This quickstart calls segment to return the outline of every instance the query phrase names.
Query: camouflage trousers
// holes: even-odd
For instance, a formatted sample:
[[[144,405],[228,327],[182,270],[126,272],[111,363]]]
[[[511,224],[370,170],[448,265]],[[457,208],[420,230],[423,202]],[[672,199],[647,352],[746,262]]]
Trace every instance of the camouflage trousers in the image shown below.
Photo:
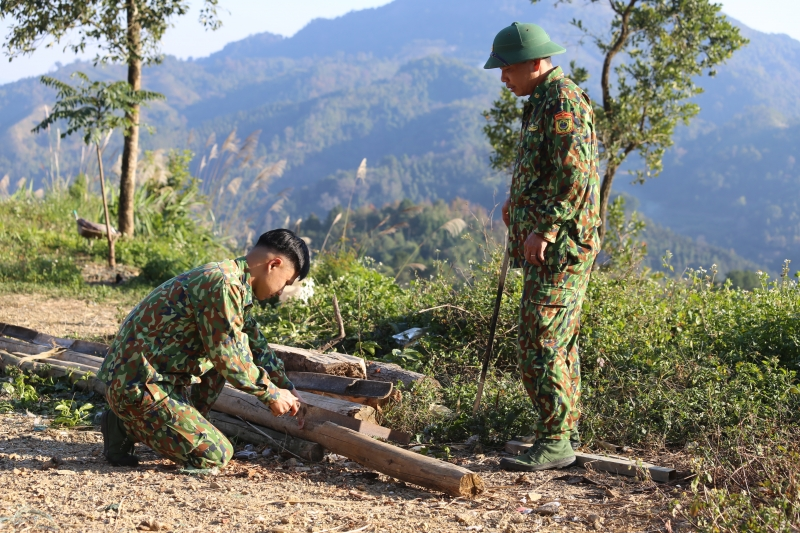
[[[182,465],[197,468],[223,467],[231,460],[233,447],[227,438],[205,418],[224,385],[224,379],[213,370],[201,378],[203,382],[187,387],[177,387],[170,383],[165,382],[130,385],[121,390],[108,389],[106,395],[110,406],[122,422],[128,436],[131,440],[143,443],[163,457]]]
[[[578,350],[578,337],[580,325],[580,313],[592,266],[590,262],[567,267],[566,271],[552,274],[545,268],[539,268],[527,263],[523,266],[524,284],[519,316],[518,361],[525,389],[539,413],[539,418],[533,427],[535,438],[569,439],[580,416],[579,403],[581,386],[580,365]]]

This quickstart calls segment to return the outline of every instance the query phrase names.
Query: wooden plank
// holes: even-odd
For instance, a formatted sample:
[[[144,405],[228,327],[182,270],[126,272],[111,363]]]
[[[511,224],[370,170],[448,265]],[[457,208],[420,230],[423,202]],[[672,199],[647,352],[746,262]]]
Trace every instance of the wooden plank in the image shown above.
[[[674,481],[677,477],[677,473],[675,469],[653,465],[648,463],[618,458],[576,452],[576,463],[583,468],[590,468],[632,477],[637,477],[640,472],[647,471],[653,481],[662,482]]]
[[[345,354],[333,353],[327,353],[276,344],[268,345],[284,363],[286,371],[310,372],[363,379],[367,376],[366,366],[363,359]],[[4,323],[0,323],[0,335],[46,346],[62,346],[76,352],[95,356],[104,357],[108,350],[108,345],[101,343],[79,340],[65,339],[51,336],[29,328]]]
[[[283,362],[286,371],[303,372],[309,372],[349,377],[362,379],[366,378],[366,367],[363,359],[345,354],[331,353],[324,353],[293,347],[274,344],[269,344],[270,347]]]
[[[29,355],[41,354],[52,349],[52,345],[48,346],[34,344],[13,338],[4,337],[0,337],[0,348],[13,353],[23,353]],[[102,363],[103,359],[98,357],[74,352],[71,350],[67,350],[51,355],[47,360],[78,363],[90,367],[95,367],[99,368]]]
[[[366,422],[376,423],[377,412],[373,407],[335,398],[325,397],[308,392],[303,394],[305,401],[318,408]],[[103,360],[99,357],[82,354],[67,350],[47,358],[53,363],[57,362],[67,366],[74,366],[82,371],[90,370],[97,372]],[[0,348],[13,348],[23,353],[35,354],[45,351],[49,348],[34,345],[11,339],[0,338]],[[225,387],[234,390],[230,385],[226,384]]]
[[[302,372],[287,372],[287,376],[297,389],[311,391],[317,393],[326,393],[344,397],[354,397],[379,400],[387,399],[393,390],[393,385],[389,383],[336,376],[318,373]]]
[[[400,382],[405,390],[409,390],[417,383],[422,382],[426,382],[437,388],[441,387],[438,381],[424,374],[406,370],[396,364],[373,361],[369,361],[367,367],[367,379],[371,380],[387,382],[397,385]]]
[[[104,395],[105,389],[105,384],[101,381],[95,378],[93,372],[79,370],[74,367],[64,367],[55,365],[51,363],[43,363],[36,361],[30,361],[24,362],[21,357],[11,354],[4,350],[0,350],[0,367],[4,370],[9,366],[14,366],[22,369],[39,373],[43,373],[50,376],[59,377],[67,376],[72,384],[81,389],[93,390],[99,394]]]
[[[297,438],[273,430],[265,427],[255,425],[251,426],[237,418],[212,410],[207,418],[228,437],[234,437],[249,443],[269,446],[277,453],[287,452],[307,461],[318,462],[324,458],[325,449],[321,444]]]
[[[76,340],[68,347],[72,351],[77,352],[98,357],[102,360],[108,351],[109,347],[107,344],[81,340]]]
[[[300,412],[296,417],[283,416],[278,418],[272,414],[269,408],[252,395],[230,388],[226,387],[214,405],[212,409],[234,416],[240,416],[247,421],[266,427],[300,438],[326,445],[315,437],[314,428],[327,421],[333,421],[338,424],[368,435],[391,440],[406,444],[410,441],[411,435],[393,430],[368,422],[359,420],[322,409],[313,405],[302,404]]]
[[[576,465],[583,468],[589,467],[591,469],[623,475],[630,477],[637,477],[640,472],[647,471],[653,480],[659,482],[668,482],[677,479],[677,474],[675,469],[653,465],[648,463],[632,460],[625,458],[597,455],[580,452],[576,452]],[[512,440],[506,443],[505,450],[508,454],[518,455],[528,450],[532,444]]]
[[[386,444],[330,422],[326,422],[316,427],[316,434],[323,438],[325,447],[335,453],[344,455],[364,466],[381,472],[406,482],[443,492],[452,496],[468,498],[475,497],[485,491],[485,485],[480,476],[462,467]]]
[[[30,342],[32,342],[39,333],[39,332],[29,328],[4,323],[0,323],[0,334],[11,337]]]

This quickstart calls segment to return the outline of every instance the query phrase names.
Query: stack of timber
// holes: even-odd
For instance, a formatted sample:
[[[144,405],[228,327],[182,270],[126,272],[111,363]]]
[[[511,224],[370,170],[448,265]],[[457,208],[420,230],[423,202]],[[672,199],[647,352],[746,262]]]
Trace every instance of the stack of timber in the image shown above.
[[[381,426],[376,421],[376,409],[395,395],[393,381],[408,386],[428,378],[424,375],[392,369],[376,379],[367,380],[367,367],[362,359],[341,354],[328,354],[278,345],[269,345],[283,361],[290,378],[302,393],[304,401],[297,417],[274,416],[268,408],[254,397],[226,385],[208,418],[225,434],[259,444],[268,443],[306,460],[317,461],[326,449],[347,457],[363,465],[401,480],[455,496],[472,497],[486,490],[478,475],[462,467],[420,455],[374,439],[375,437],[407,445],[411,435]],[[104,393],[104,384],[95,378],[108,347],[102,344],[54,337],[26,328],[0,323],[0,367],[17,366],[30,371],[46,372],[54,376],[66,376],[77,386]]]

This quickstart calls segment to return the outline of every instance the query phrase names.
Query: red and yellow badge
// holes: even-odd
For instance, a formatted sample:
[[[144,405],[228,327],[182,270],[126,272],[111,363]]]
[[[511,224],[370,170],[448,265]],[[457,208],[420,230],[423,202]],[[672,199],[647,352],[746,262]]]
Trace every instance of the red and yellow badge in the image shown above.
[[[555,115],[555,133],[558,135],[566,135],[572,133],[574,130],[574,125],[573,114],[569,112],[561,112]]]

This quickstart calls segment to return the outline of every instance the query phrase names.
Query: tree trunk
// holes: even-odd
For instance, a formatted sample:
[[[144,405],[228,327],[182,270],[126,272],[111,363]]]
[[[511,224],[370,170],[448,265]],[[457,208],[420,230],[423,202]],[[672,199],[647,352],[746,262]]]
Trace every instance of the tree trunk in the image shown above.
[[[108,253],[108,264],[110,268],[114,269],[116,265],[115,260],[115,249],[114,245],[115,237],[112,233],[107,201],[102,160],[102,153],[99,143],[96,146],[97,155],[102,198],[105,220],[107,237],[109,250]]]
[[[136,182],[136,170],[138,158],[139,124],[140,105],[136,103],[126,115],[131,124],[125,131],[120,180],[120,189],[118,219],[119,232],[123,235],[132,236],[134,232],[134,198]],[[141,90],[142,53],[141,46],[141,27],[138,18],[138,8],[135,0],[129,0],[127,6],[128,82],[132,90],[137,91]]]
[[[605,170],[600,190],[600,214],[601,224],[599,228],[599,234],[601,247],[606,233],[607,212],[609,197],[613,181],[618,167],[614,166],[608,165]]]

